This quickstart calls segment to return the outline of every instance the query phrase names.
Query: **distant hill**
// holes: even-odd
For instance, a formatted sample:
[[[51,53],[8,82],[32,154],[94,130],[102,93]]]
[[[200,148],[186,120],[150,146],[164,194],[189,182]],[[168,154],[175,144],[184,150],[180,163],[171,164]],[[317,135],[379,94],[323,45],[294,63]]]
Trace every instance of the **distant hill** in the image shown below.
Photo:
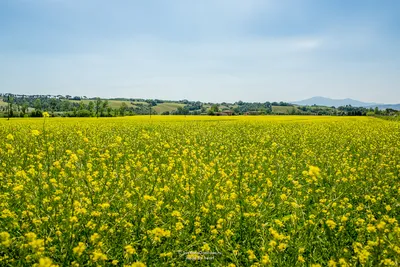
[[[377,107],[382,110],[386,109],[390,108],[388,109],[400,110],[400,104],[389,104],[373,103],[364,102],[348,98],[344,99],[334,99],[323,97],[313,97],[311,98],[299,101],[292,102],[290,103],[302,106],[310,106],[314,105],[321,106],[336,107],[350,105],[354,107],[358,107],[373,108]]]

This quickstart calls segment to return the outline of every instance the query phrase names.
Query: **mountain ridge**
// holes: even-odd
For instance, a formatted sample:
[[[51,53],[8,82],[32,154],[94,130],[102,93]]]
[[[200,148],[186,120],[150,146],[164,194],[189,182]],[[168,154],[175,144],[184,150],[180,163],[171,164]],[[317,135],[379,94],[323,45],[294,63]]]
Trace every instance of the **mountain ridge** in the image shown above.
[[[393,109],[400,110],[400,104],[390,104],[382,103],[368,102],[364,102],[357,100],[349,98],[341,99],[333,99],[325,97],[319,96],[315,96],[317,97],[313,97],[299,101],[293,101],[289,103],[302,106],[310,106],[314,105],[323,106],[332,106],[336,107],[350,105],[354,107],[356,107],[373,108],[378,107],[378,109],[385,109],[389,108]]]

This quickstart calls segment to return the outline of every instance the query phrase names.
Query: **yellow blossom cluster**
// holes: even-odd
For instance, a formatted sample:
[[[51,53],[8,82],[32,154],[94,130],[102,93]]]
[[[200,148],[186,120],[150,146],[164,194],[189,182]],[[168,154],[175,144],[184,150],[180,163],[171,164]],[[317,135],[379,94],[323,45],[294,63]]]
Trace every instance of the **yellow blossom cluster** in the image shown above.
[[[335,266],[400,266],[400,123],[365,117],[245,116],[239,117],[168,116],[70,119],[52,118],[46,112],[43,119],[0,120],[0,248],[0,266],[38,266],[42,267],[69,266],[189,266],[193,264],[216,266]]]

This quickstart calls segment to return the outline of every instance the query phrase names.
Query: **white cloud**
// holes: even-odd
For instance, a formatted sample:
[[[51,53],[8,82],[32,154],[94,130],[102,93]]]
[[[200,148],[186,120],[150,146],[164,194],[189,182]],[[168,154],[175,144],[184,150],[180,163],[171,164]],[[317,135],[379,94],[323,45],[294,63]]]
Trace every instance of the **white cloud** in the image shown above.
[[[300,49],[311,50],[315,49],[321,46],[322,44],[322,40],[318,39],[310,38],[304,38],[306,39],[301,39],[293,42],[294,49],[295,48]]]

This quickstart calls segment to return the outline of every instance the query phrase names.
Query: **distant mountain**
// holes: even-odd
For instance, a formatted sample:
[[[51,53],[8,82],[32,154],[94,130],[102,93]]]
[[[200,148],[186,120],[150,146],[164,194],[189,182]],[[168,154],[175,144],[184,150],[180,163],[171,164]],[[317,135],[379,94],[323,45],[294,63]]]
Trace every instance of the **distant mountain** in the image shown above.
[[[330,107],[332,106],[336,107],[350,105],[354,107],[360,107],[373,108],[377,107],[382,110],[386,109],[390,108],[388,109],[400,110],[400,104],[387,104],[362,102],[360,101],[348,98],[344,99],[334,99],[323,97],[314,97],[300,101],[290,102],[293,104],[305,106],[308,105],[326,106]]]
[[[329,106],[334,106],[336,107],[350,105],[356,107],[366,107],[378,105],[383,105],[385,104],[372,103],[368,103],[348,98],[346,99],[332,99],[324,97],[313,97],[308,99],[300,101],[292,102],[293,104],[302,105],[310,105]]]

